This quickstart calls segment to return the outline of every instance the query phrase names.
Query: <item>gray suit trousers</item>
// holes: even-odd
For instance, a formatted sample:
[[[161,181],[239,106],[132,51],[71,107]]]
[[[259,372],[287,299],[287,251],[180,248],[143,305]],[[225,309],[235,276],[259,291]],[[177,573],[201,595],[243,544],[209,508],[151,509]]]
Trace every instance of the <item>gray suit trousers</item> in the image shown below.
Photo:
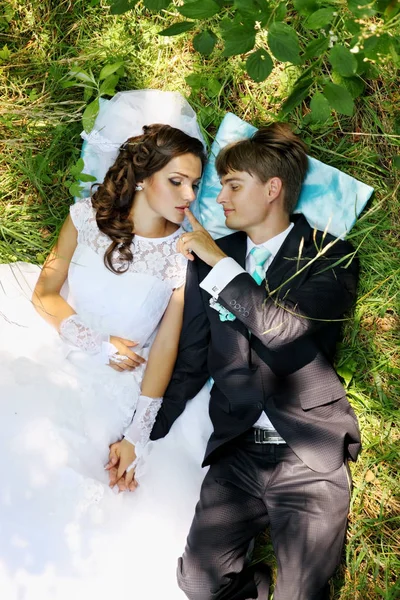
[[[265,580],[262,585],[254,580],[254,571],[246,565],[246,554],[252,539],[269,525],[278,566],[277,579],[274,591],[274,600],[326,600],[329,596],[328,582],[340,562],[346,529],[350,498],[350,480],[347,464],[329,473],[314,472],[302,462],[287,445],[255,444],[251,432],[226,447],[224,453],[210,468],[205,478],[184,553],[178,564],[178,584],[190,600],[247,600],[251,598],[267,599]]]

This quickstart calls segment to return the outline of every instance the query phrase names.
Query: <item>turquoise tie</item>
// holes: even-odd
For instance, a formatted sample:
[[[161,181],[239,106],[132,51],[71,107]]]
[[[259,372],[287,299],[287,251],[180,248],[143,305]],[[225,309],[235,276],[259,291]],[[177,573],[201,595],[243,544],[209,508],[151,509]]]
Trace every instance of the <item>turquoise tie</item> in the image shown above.
[[[267,248],[263,247],[254,247],[250,252],[254,259],[256,265],[254,271],[250,274],[259,286],[261,284],[265,276],[265,272],[264,265],[267,260],[271,255],[271,252]]]

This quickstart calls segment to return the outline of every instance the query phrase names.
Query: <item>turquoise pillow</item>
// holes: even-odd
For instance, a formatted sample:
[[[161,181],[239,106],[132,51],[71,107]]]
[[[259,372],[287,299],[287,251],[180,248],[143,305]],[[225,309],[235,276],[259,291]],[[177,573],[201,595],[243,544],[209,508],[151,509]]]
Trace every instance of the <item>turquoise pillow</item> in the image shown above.
[[[311,226],[324,231],[325,229],[334,236],[344,238],[353,226],[373,192],[373,188],[340,171],[309,156],[309,167],[295,211],[304,214]],[[218,176],[215,169],[215,158],[223,147],[229,143],[250,137],[257,129],[229,112],[224,118],[219,128],[209,156],[198,197],[198,211],[203,225],[215,239],[233,232],[225,224],[225,220],[222,208],[215,200],[221,188]]]

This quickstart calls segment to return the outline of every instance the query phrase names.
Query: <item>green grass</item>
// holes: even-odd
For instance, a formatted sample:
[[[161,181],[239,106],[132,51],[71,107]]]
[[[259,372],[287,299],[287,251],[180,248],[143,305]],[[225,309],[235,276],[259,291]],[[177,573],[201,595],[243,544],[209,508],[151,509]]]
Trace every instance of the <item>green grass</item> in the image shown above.
[[[295,77],[294,69],[278,66],[266,82],[256,85],[243,72],[241,58],[222,59],[219,53],[207,61],[194,52],[184,36],[171,39],[157,37],[156,32],[166,26],[169,17],[153,16],[139,7],[124,16],[110,17],[104,3],[91,8],[88,2],[37,0],[21,2],[0,3],[0,49],[6,44],[11,55],[0,60],[0,194],[0,262],[23,260],[41,263],[53,243],[72,200],[68,192],[69,170],[78,160],[80,149],[81,116],[85,106],[81,88],[62,88],[68,69],[75,63],[98,74],[105,63],[123,59],[126,73],[119,83],[119,91],[149,87],[166,90],[178,90],[187,96],[198,114],[203,128],[211,140],[225,112],[229,110],[257,125],[274,119]],[[332,583],[332,598],[343,600],[393,600],[400,597],[398,579],[400,563],[398,457],[398,400],[400,396],[399,325],[400,206],[399,201],[400,171],[394,168],[393,157],[400,154],[400,96],[397,71],[390,63],[381,68],[379,80],[367,81],[365,95],[358,100],[355,117],[332,116],[324,125],[308,125],[304,105],[291,114],[290,121],[309,144],[310,154],[375,187],[375,197],[351,233],[351,239],[359,248],[362,270],[358,301],[353,321],[347,325],[337,360],[338,370],[346,376],[349,397],[360,421],[364,448],[359,462],[353,466],[354,489],[344,564]],[[193,94],[183,78],[194,70],[200,71],[222,83],[220,93],[213,94],[203,88]],[[272,558],[268,539],[258,546],[258,558]],[[1,15],[5,10],[9,23]]]

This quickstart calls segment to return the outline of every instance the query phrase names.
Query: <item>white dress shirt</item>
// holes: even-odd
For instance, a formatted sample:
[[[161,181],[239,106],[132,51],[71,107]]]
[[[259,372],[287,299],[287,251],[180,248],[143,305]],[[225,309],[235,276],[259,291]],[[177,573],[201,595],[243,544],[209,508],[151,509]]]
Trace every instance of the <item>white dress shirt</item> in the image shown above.
[[[256,267],[254,257],[250,253],[252,249],[257,245],[247,236],[247,250],[246,255],[245,270],[231,257],[224,258],[218,262],[200,284],[200,287],[206,291],[216,300],[221,292],[236,276],[245,272],[252,273]],[[263,247],[269,250],[272,255],[265,261],[264,267],[266,272],[294,225],[292,222],[285,230],[257,247]],[[255,427],[268,430],[276,434],[276,430],[264,411],[253,427]]]

